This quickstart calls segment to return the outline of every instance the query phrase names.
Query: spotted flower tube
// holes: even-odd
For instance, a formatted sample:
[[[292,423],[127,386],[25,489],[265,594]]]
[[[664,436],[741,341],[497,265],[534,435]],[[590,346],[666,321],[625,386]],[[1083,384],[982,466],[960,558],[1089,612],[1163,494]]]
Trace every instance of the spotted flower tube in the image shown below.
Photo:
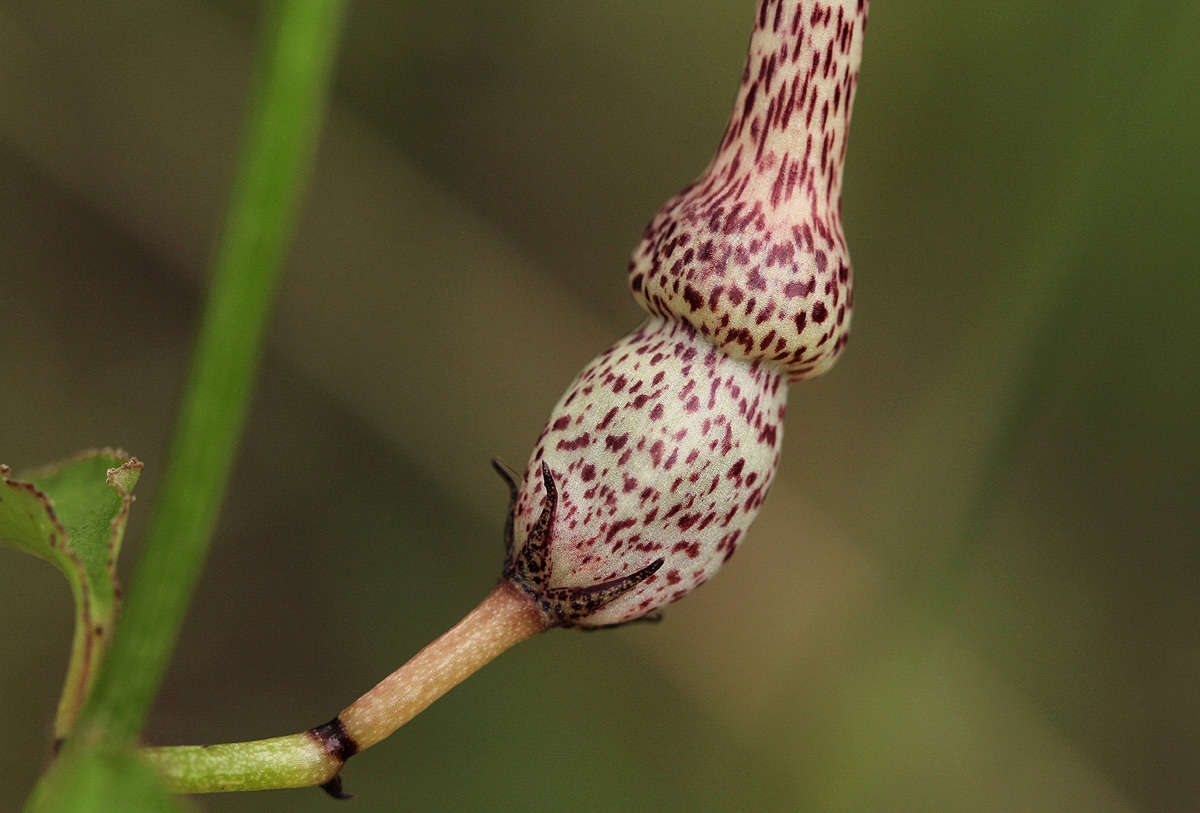
[[[601,353],[578,374],[551,412],[522,474],[495,463],[510,488],[503,575],[496,589],[467,617],[327,723],[299,734],[248,743],[146,749],[146,753],[178,791],[242,790],[319,784],[340,797],[339,771],[347,758],[384,738],[509,646],[552,627],[605,627],[647,618],[711,578],[741,545],[769,490],[778,466],[789,385],[827,372],[846,345],[853,306],[852,274],[839,211],[843,163],[869,5],[865,0],[759,0],[735,106],[714,159],[700,176],[664,205],[647,226],[628,266],[628,286],[648,316],[642,324]]]
[[[629,285],[650,319],[588,364],[555,407],[532,455],[516,501],[517,559],[531,545],[543,568],[534,574],[510,565],[505,574],[538,602],[549,624],[600,626],[634,620],[682,596],[711,577],[736,550],[766,496],[777,468],[789,384],[828,371],[846,344],[853,301],[852,276],[839,210],[843,160],[867,14],[866,2],[760,2],[741,84],[718,152],[703,174],[666,204],[647,227],[629,265]]]

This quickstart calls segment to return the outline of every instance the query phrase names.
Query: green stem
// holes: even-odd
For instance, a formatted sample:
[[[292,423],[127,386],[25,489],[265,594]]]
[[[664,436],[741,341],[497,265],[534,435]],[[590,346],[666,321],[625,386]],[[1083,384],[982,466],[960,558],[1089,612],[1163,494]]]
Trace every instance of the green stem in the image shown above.
[[[167,780],[172,790],[187,793],[254,790],[321,785],[336,778],[346,758],[381,741],[460,682],[513,645],[547,629],[547,622],[531,599],[504,580],[471,613],[344,710],[329,724],[309,731],[263,740],[207,746],[173,746],[144,749],[143,754]]]
[[[342,768],[342,762],[334,757],[308,731],[264,740],[205,746],[172,746],[144,749],[143,754],[166,780],[171,790],[180,793],[202,793],[290,788],[324,784],[334,778]]]
[[[266,30],[265,46],[225,228],[217,253],[211,289],[158,503],[147,536],[146,548],[132,581],[126,613],[84,713],[84,721],[107,737],[127,741],[138,734],[170,656],[195,583],[201,571],[246,413],[269,315],[324,110],[331,65],[344,4],[341,0],[286,0],[274,6]]]

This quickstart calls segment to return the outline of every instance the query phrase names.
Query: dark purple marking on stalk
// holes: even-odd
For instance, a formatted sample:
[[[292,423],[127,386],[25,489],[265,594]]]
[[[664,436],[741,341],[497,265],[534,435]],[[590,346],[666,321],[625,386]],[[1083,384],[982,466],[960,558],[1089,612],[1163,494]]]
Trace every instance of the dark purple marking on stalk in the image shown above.
[[[308,730],[307,734],[316,741],[333,757],[341,763],[344,763],[359,750],[358,745],[355,741],[346,731],[340,717],[336,717],[326,723]]]
[[[357,743],[346,731],[340,717],[336,717],[322,725],[309,729],[306,733],[317,742],[335,759],[342,765],[359,750]],[[332,797],[339,800],[353,798],[352,794],[344,793],[340,775],[336,775],[319,787]]]

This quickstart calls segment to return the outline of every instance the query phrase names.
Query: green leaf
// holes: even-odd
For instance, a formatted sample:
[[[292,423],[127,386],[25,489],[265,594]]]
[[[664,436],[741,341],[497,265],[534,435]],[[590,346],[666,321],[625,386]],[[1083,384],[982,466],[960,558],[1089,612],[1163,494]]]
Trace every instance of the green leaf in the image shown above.
[[[66,576],[76,603],[76,624],[70,661],[56,720],[55,736],[62,739],[69,732],[113,634],[120,596],[115,567],[133,497],[131,493],[144,464],[117,449],[87,451],[69,460],[10,479],[7,466],[0,466],[0,544],[7,544],[50,562]]]

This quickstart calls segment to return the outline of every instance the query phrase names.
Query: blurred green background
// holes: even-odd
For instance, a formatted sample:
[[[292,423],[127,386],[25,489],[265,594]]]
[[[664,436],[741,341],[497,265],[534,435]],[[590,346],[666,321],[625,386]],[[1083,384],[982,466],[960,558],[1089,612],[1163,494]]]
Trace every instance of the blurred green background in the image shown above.
[[[1200,807],[1200,532],[1200,277],[1198,273],[1200,6],[1189,1],[953,4],[919,1],[874,5],[847,162],[844,213],[857,274],[854,342],[831,376],[793,389],[782,470],[750,541],[714,583],[669,609],[666,622],[595,634],[553,632],[508,653],[386,742],[352,761],[344,774],[356,810],[1190,810]],[[640,319],[624,285],[624,261],[652,212],[705,165],[722,131],[741,67],[754,3],[686,0],[434,4],[358,0],[351,7],[333,102],[244,444],[208,568],[146,736],[157,744],[224,741],[282,734],[322,722],[455,621],[487,591],[499,570],[505,490],[486,463],[492,454],[521,466],[548,410],[579,367]],[[98,445],[121,445],[147,462],[125,556],[127,573],[152,503],[230,175],[250,71],[257,7],[234,0],[69,4],[0,0],[0,397],[0,460],[21,469]],[[70,637],[71,601],[59,574],[7,549],[0,552],[0,706],[10,737],[0,756],[0,809],[16,808],[43,765]],[[328,811],[333,803],[313,789],[201,798],[207,811]]]

